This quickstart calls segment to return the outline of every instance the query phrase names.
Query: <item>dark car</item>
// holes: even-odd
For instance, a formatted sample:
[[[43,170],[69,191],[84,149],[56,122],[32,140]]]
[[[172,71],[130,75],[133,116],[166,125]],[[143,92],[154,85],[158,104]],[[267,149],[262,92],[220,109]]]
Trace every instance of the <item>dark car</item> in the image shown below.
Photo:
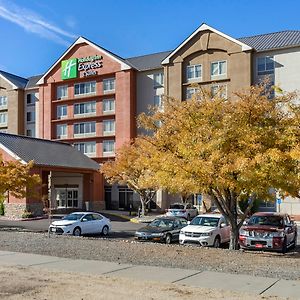
[[[291,220],[288,214],[270,213],[261,212],[253,214],[246,225],[242,226],[240,230],[239,241],[241,248],[248,249],[255,249],[272,250],[279,251],[285,253],[287,249],[294,248],[297,242],[297,227],[295,223]]]
[[[154,220],[146,226],[136,231],[135,236],[136,240],[147,240],[163,242],[169,244],[173,241],[179,241],[179,235],[180,231],[183,227],[187,226],[187,220],[182,218],[170,217],[162,217]]]

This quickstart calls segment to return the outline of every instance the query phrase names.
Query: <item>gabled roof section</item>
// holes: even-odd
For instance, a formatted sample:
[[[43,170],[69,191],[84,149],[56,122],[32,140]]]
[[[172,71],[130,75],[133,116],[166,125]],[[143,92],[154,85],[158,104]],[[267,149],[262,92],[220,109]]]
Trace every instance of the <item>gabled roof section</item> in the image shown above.
[[[13,89],[24,89],[26,85],[28,80],[27,79],[10,73],[0,70],[0,77],[2,78],[10,84],[11,84]]]
[[[43,84],[45,78],[53,69],[63,58],[66,54],[68,54],[71,49],[75,46],[82,43],[86,43],[97,50],[102,52],[109,57],[114,60],[121,64],[121,70],[127,70],[132,68],[132,66],[122,58],[105,49],[85,38],[81,36],[63,53],[63,54],[50,68],[41,78],[37,83],[38,84]]]
[[[162,64],[161,66],[161,61],[169,55],[172,51],[165,51],[163,52],[162,52],[146,55],[128,58],[125,60],[127,61],[132,65],[139,71],[143,71],[163,68]]]
[[[42,75],[38,75],[29,77],[25,89],[29,89],[38,88],[39,86],[38,87],[37,82],[43,77],[43,73]]]
[[[19,158],[23,163],[27,163],[33,159],[35,165],[40,166],[60,167],[90,170],[99,170],[99,164],[89,158],[69,144],[65,143],[52,141],[48,140],[16,135],[3,133],[0,133],[0,147],[16,158]]]
[[[300,46],[300,31],[294,30],[287,30],[283,31],[271,33],[252,36],[246,37],[238,38],[238,40],[254,48],[258,52],[276,49],[295,47]]]
[[[162,64],[168,64],[170,60],[171,57],[175,54],[187,43],[196,35],[200,32],[202,31],[209,30],[233,42],[241,46],[242,47],[242,51],[247,51],[253,49],[250,46],[242,42],[223,33],[215,29],[204,23],[197,29],[186,39],[173,51],[162,61]]]

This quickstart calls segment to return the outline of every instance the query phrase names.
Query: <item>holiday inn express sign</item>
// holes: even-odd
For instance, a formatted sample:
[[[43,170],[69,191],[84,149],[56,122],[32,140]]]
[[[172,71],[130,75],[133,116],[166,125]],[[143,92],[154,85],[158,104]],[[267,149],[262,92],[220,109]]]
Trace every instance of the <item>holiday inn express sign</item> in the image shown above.
[[[61,63],[61,79],[64,80],[69,79],[73,79],[78,77],[78,72],[83,71],[83,77],[93,76],[98,74],[98,71],[96,69],[102,68],[103,64],[103,57],[98,55],[93,55],[95,56],[90,56],[82,58],[72,58],[67,60],[63,60]]]

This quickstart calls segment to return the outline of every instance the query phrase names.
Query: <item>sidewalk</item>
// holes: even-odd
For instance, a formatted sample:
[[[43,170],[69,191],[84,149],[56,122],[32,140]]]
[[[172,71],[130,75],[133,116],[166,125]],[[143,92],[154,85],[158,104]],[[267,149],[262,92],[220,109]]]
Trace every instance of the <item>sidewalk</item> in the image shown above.
[[[166,268],[138,265],[122,264],[110,262],[87,260],[77,260],[48,256],[4,251],[0,251],[0,266],[20,266],[46,269],[51,271],[83,273],[83,274],[104,275],[116,278],[122,277],[141,281],[153,281],[187,286],[217,289],[241,292],[245,292],[256,295],[285,297],[291,299],[299,299],[300,291],[300,281],[290,280],[284,280],[276,278],[257,277],[246,275],[239,275],[207,271],[199,272],[201,271],[175,268]]]

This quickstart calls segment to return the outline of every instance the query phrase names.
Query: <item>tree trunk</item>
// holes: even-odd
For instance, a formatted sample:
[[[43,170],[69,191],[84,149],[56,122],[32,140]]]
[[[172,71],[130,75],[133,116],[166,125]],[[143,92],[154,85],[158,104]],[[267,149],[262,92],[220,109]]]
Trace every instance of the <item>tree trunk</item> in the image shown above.
[[[145,216],[145,202],[144,198],[140,197],[141,203],[141,216]]]
[[[231,226],[230,241],[229,249],[232,250],[238,250],[239,248],[239,228],[237,222],[238,221],[234,218],[233,220],[229,220],[232,222],[230,222]]]

